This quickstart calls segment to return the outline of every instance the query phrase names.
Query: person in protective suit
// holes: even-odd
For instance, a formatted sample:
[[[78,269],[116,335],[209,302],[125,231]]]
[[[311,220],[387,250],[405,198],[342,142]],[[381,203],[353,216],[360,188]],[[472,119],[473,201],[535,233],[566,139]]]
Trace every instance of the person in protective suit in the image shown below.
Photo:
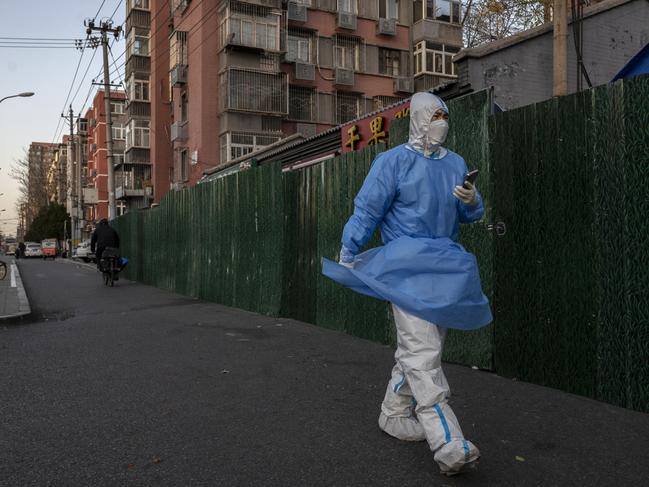
[[[463,182],[468,170],[463,157],[443,147],[448,131],[448,108],[440,98],[426,91],[412,96],[409,141],[377,156],[354,202],[354,212],[344,228],[338,264],[323,258],[323,274],[360,293],[391,302],[397,331],[396,361],[381,408],[378,425],[385,433],[405,441],[427,441],[442,472],[447,475],[457,474],[478,460],[479,452],[475,445],[465,439],[456,417],[448,403],[450,390],[442,368],[442,352],[447,329],[476,329],[493,321],[489,304],[481,288],[476,259],[458,243],[459,225],[480,220],[484,211],[482,198],[473,184]],[[360,249],[367,243],[378,225],[385,245],[360,253]]]
[[[101,268],[100,264],[102,255],[105,249],[109,247],[114,248],[119,248],[120,243],[118,234],[109,224],[107,219],[103,218],[99,222],[92,235],[91,240],[91,251],[95,253],[97,267],[101,272]]]

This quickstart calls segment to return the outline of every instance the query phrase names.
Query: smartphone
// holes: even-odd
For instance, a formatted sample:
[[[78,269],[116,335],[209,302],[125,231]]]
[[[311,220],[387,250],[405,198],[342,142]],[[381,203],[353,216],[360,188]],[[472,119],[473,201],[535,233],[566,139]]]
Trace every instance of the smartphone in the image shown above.
[[[464,179],[463,186],[465,186],[465,183],[470,182],[468,183],[474,184],[480,170],[476,169],[471,171],[466,174]]]

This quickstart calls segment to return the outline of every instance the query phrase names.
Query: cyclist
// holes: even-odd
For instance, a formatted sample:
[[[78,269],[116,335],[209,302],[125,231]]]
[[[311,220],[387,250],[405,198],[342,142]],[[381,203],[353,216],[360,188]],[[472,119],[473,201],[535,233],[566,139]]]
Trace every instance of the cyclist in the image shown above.
[[[91,241],[91,251],[95,253],[97,267],[101,273],[101,265],[101,258],[103,253],[106,248],[119,248],[119,235],[109,224],[107,218],[102,218],[92,234]]]

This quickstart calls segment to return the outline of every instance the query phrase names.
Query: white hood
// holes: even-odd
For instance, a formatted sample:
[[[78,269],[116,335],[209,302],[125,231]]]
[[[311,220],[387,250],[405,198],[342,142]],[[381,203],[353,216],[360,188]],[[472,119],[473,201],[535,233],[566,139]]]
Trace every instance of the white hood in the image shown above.
[[[426,92],[420,92],[413,95],[411,99],[410,110],[410,118],[409,139],[408,144],[417,151],[423,153],[429,153],[433,152],[431,145],[427,141],[427,133],[434,114],[440,108],[448,114],[448,108],[442,99],[432,93]]]

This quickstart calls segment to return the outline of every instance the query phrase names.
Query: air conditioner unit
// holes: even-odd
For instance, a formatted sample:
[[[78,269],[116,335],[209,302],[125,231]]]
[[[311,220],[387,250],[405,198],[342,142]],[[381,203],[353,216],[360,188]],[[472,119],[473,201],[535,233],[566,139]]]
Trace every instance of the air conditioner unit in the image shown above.
[[[170,137],[172,142],[177,141],[183,141],[187,139],[187,135],[186,124],[185,122],[176,122],[171,124]]]
[[[178,64],[173,67],[170,73],[171,83],[172,86],[182,85],[187,83],[187,76],[188,66],[184,64]]]
[[[396,36],[396,32],[397,28],[396,19],[380,18],[377,24],[377,34],[383,35]]]
[[[337,26],[340,28],[348,29],[352,30],[356,30],[357,26],[357,18],[356,14],[347,12],[338,12],[337,17]]]
[[[295,79],[300,80],[306,80],[315,81],[315,65],[306,63],[296,62],[295,65]]]
[[[335,84],[353,86],[354,84],[354,70],[350,69],[342,68],[335,68]]]
[[[311,137],[316,135],[316,126],[315,124],[303,123],[297,123],[296,126],[296,132],[303,135],[306,138]]]
[[[410,77],[397,77],[394,81],[394,92],[397,93],[401,92],[402,93],[408,93],[410,94],[414,92],[414,79]]]
[[[307,22],[307,8],[305,5],[299,4],[295,2],[289,1],[287,9],[288,13],[288,20],[291,20],[301,22]]]

